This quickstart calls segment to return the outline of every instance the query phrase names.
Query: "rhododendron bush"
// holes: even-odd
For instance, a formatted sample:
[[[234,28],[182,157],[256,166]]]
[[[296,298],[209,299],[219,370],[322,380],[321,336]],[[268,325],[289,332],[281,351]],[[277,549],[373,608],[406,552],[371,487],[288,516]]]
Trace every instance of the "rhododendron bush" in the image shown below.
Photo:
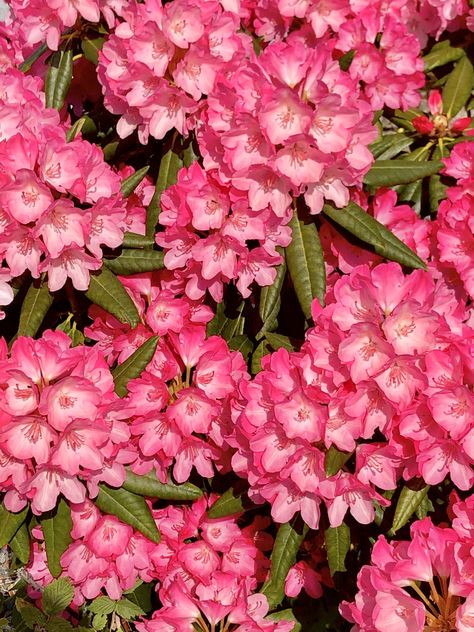
[[[474,632],[474,120],[474,67],[474,2],[457,0],[10,0],[7,18],[0,29],[0,631],[93,632]]]

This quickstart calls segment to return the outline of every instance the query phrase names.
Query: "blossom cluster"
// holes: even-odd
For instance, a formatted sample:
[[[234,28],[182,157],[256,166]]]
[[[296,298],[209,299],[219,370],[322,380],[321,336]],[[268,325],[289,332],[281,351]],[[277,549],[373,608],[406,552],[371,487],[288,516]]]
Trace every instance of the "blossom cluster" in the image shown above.
[[[410,540],[389,542],[382,535],[373,546],[370,565],[363,566],[358,576],[358,590],[354,603],[342,602],[341,609],[343,616],[354,624],[351,631],[396,630],[402,632],[421,632],[425,630],[449,629],[464,632],[472,630],[474,615],[474,587],[472,579],[472,553],[474,530],[474,497],[470,496],[464,501],[456,501],[452,507],[453,517],[451,526],[435,526],[429,518],[414,522],[410,529]]]

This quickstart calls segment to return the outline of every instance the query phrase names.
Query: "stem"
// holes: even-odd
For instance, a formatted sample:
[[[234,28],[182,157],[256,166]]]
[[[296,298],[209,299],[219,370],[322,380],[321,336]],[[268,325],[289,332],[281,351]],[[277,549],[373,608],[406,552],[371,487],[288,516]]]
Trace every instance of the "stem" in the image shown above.
[[[411,582],[410,585],[415,591],[435,617],[437,619],[439,616],[439,612],[437,612],[432,604],[416,584],[415,582]]]
[[[190,366],[186,366],[185,385],[187,387],[191,386],[190,385],[191,368]]]

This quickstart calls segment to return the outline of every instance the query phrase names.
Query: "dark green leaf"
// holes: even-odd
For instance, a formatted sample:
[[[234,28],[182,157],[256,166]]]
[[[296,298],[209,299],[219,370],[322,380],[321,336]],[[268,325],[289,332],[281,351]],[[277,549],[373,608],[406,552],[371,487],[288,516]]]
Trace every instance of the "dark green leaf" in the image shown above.
[[[57,577],[61,574],[62,570],[60,559],[72,541],[71,533],[72,527],[72,522],[70,510],[68,503],[61,497],[55,510],[43,515],[40,519],[43,535],[44,536],[48,567],[53,577]]]
[[[72,320],[74,314],[70,313],[65,321],[56,327],[56,330],[60,330],[67,334],[72,340],[72,346],[76,346],[84,343],[84,337],[83,333],[77,330],[76,322]]]
[[[48,584],[44,589],[42,595],[42,607],[46,614],[51,615],[55,615],[64,611],[70,604],[74,596],[74,588],[68,579],[63,577],[55,580]]]
[[[9,545],[15,555],[22,564],[27,564],[29,560],[30,556],[30,537],[28,529],[26,523],[23,523],[19,528],[11,539]]]
[[[135,233],[131,232],[124,232],[123,248],[153,248],[155,242],[154,237],[149,237]]]
[[[28,506],[19,512],[11,512],[6,509],[2,502],[0,505],[0,547],[7,545],[25,521],[28,511]]]
[[[302,521],[299,515],[289,522],[280,525],[276,536],[271,556],[271,566],[270,577],[264,584],[261,591],[267,598],[271,610],[279,605],[284,597],[284,590],[286,577],[292,565],[296,562],[297,554],[307,532],[308,528]]]
[[[379,140],[375,141],[370,147],[370,149],[376,159],[383,159],[387,160],[396,156],[408,148],[413,143],[414,139],[408,137],[402,133],[397,133],[384,136]]]
[[[153,605],[152,600],[154,593],[154,586],[149,583],[141,583],[131,589],[124,592],[128,599],[139,606],[143,611],[147,613],[153,610]]]
[[[213,504],[208,511],[208,517],[214,519],[242,513],[251,508],[254,507],[253,503],[249,500],[246,489],[238,489],[235,487],[231,487],[218,498]]]
[[[117,317],[122,322],[130,324],[132,327],[136,327],[140,320],[137,310],[132,300],[121,283],[117,278],[107,267],[103,267],[98,274],[92,274],[90,278],[90,286],[86,293],[87,297],[95,304]]]
[[[335,222],[363,241],[373,246],[376,252],[380,255],[390,260],[398,262],[403,265],[413,268],[426,268],[425,264],[415,253],[384,226],[372,217],[356,204],[351,202],[348,206],[343,209],[338,209],[326,204],[323,209],[324,214],[331,218]]]
[[[124,198],[126,198],[132,194],[138,186],[143,180],[149,170],[149,166],[146,166],[138,170],[122,181],[121,187],[121,191]]]
[[[96,37],[89,39],[81,39],[81,47],[85,58],[89,61],[95,65],[98,65],[99,53],[103,46],[105,42],[105,37]]]
[[[458,60],[466,54],[461,48],[454,48],[448,45],[434,49],[429,53],[423,57],[425,73],[433,69]]]
[[[29,55],[25,61],[20,64],[19,69],[25,73],[29,71],[34,63],[48,50],[47,44],[43,43],[30,55]]]
[[[160,535],[150,510],[143,497],[132,493],[123,488],[115,489],[100,483],[98,496],[95,502],[99,509],[105,513],[114,515],[124,522],[135,528],[151,540],[157,544],[160,540]]]
[[[46,106],[60,110],[62,109],[73,75],[73,52],[71,48],[54,52],[50,59],[45,84]]]
[[[123,249],[121,254],[117,257],[113,259],[104,259],[104,264],[117,275],[128,275],[152,271],[164,268],[163,259],[164,253],[152,250],[132,249]]]
[[[49,291],[46,278],[44,276],[37,280],[33,281],[27,292],[22,305],[19,320],[18,336],[34,336],[37,332],[54,300]]]
[[[343,522],[339,527],[329,527],[325,532],[325,540],[328,563],[331,575],[334,575],[335,572],[343,572],[346,570],[345,563],[345,559],[350,547],[350,528]]]
[[[422,189],[422,180],[421,180],[403,185],[399,185],[392,188],[397,192],[397,197],[399,201],[411,202],[414,209],[419,213],[421,209]]]
[[[260,288],[259,314],[262,321],[263,325],[256,337],[258,340],[262,338],[266,331],[272,330],[276,322],[280,310],[281,302],[281,294],[282,288],[286,274],[287,268],[285,258],[282,263],[278,266],[276,276],[272,285]]]
[[[289,224],[292,230],[292,241],[286,248],[286,261],[289,273],[293,283],[297,297],[306,318],[311,319],[311,306],[313,299],[317,297],[322,305],[324,305],[326,282],[326,274],[323,253],[316,225],[312,222],[306,222],[299,219],[296,210]]]
[[[270,352],[268,348],[266,340],[262,340],[258,345],[254,351],[251,358],[251,364],[250,369],[253,376],[262,370],[261,359]]]
[[[217,335],[223,338],[227,341],[231,340],[235,336],[242,335],[245,321],[243,314],[243,310],[245,306],[245,302],[243,300],[238,307],[230,314],[228,313],[229,309],[224,303],[219,303],[217,306],[215,316],[207,325],[207,336]]]
[[[46,629],[47,632],[69,632],[73,631],[77,632],[77,628],[73,626],[70,622],[60,617],[53,617],[47,622]]]
[[[333,444],[326,453],[325,458],[325,471],[327,476],[332,476],[336,474],[344,465],[348,461],[352,454],[352,453],[343,452],[338,450]]]
[[[158,336],[153,336],[147,340],[126,360],[112,371],[115,387],[115,391],[120,397],[124,397],[128,393],[127,384],[132,379],[138,378],[146,368],[155,353],[159,338]]]
[[[172,146],[161,159],[158,176],[153,197],[147,209],[146,228],[146,234],[150,237],[154,237],[156,224],[157,224],[160,211],[160,199],[163,191],[176,182],[178,171],[183,165],[183,161],[173,150]]]
[[[229,348],[232,350],[241,352],[246,362],[253,350],[253,344],[251,340],[244,334],[240,334],[242,335],[235,336],[228,342]]]
[[[415,162],[411,161],[407,164],[408,156],[406,156],[404,160],[400,159],[396,160],[377,160],[364,178],[364,183],[368,186],[375,187],[386,186],[390,186],[412,182],[439,172],[445,165],[439,161],[433,161]]]
[[[391,530],[387,534],[392,537],[396,532],[406,524],[423,501],[427,494],[429,489],[429,485],[425,485],[419,489],[413,489],[405,485],[402,489],[397,504]]]
[[[447,116],[451,118],[456,115],[467,102],[470,97],[474,81],[474,68],[468,57],[463,56],[457,63],[454,69],[450,74],[444,87],[442,95],[443,101],[443,109]]]
[[[165,484],[158,480],[154,471],[143,475],[137,475],[128,470],[126,476],[123,486],[126,490],[142,496],[167,500],[188,501],[194,501],[202,496],[202,491],[197,487],[190,483],[186,483],[178,485],[171,482]]]
[[[23,599],[17,597],[15,601],[15,606],[25,624],[31,629],[35,629],[35,626],[44,626],[46,622],[46,616],[37,608]]]
[[[286,349],[290,352],[296,350],[291,340],[288,336],[267,332],[265,333],[265,338],[267,341],[275,351],[282,347]]]

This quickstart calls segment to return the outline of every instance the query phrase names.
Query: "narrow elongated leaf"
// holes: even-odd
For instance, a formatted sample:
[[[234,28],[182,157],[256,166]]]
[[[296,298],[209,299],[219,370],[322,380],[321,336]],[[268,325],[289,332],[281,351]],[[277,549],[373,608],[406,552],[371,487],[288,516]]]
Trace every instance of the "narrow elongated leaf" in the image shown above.
[[[68,579],[63,577],[53,581],[46,586],[42,594],[42,607],[46,614],[53,615],[63,612],[70,604],[74,596],[74,588]]]
[[[402,133],[397,133],[389,135],[383,137],[379,140],[374,142],[370,147],[370,149],[376,159],[390,159],[396,156],[409,147],[414,141],[414,139],[408,137]]]
[[[17,336],[34,336],[40,327],[47,313],[53,302],[53,297],[49,291],[45,276],[37,280],[33,281],[26,294],[21,309]]]
[[[338,450],[335,446],[331,446],[326,453],[325,458],[325,471],[328,476],[332,476],[336,474],[344,465],[349,459],[352,455],[352,453],[343,452]]]
[[[127,470],[126,479],[123,485],[124,489],[133,493],[141,496],[166,500],[188,501],[189,500],[193,501],[201,497],[203,493],[199,488],[190,483],[186,483],[178,485],[172,482],[169,482],[165,484],[158,480],[155,473],[153,471],[147,474],[141,475],[137,475]]]
[[[229,307],[223,303],[217,304],[216,313],[213,319],[207,324],[207,336],[217,335],[223,338],[227,341],[231,340],[234,336],[241,335],[243,331],[245,319],[242,313],[246,302],[242,301],[235,310],[230,311]]]
[[[265,338],[271,346],[275,351],[282,347],[286,349],[291,352],[295,350],[295,347],[291,341],[290,337],[284,335],[268,332],[265,333]]]
[[[0,547],[7,545],[24,522],[28,511],[28,506],[19,512],[9,512],[2,503],[0,506]]]
[[[26,523],[23,523],[19,528],[11,539],[9,545],[15,555],[20,561],[21,563],[26,564],[28,563],[30,557],[30,553],[31,545],[29,532]]]
[[[26,60],[20,64],[19,69],[25,73],[29,71],[34,63],[47,51],[48,51],[48,47],[46,43],[43,43],[37,48],[35,50],[32,54],[28,56]]]
[[[267,598],[271,610],[280,604],[284,597],[284,593],[285,581],[289,570],[296,561],[297,554],[307,532],[308,528],[299,515],[287,523],[280,525],[275,539],[271,557],[271,567],[270,578],[264,584],[261,591]]]
[[[117,278],[107,267],[103,267],[97,275],[91,275],[89,288],[85,295],[95,304],[101,307],[118,318],[121,322],[128,323],[133,327],[137,326],[140,319],[135,305],[123,286]]]
[[[376,160],[369,172],[365,175],[364,182],[366,185],[375,187],[384,186],[390,186],[412,182],[422,178],[439,172],[445,165],[439,161],[427,161],[414,163],[412,162],[407,163],[408,156],[403,160]]]
[[[306,223],[298,218],[296,210],[289,224],[292,230],[292,241],[286,248],[286,260],[290,276],[292,280],[299,303],[306,318],[311,319],[311,305],[313,300],[316,296],[324,306],[326,283],[326,276],[323,253],[317,229],[314,223]]]
[[[343,522],[339,527],[329,527],[325,532],[325,540],[328,563],[331,575],[332,575],[336,572],[343,572],[346,570],[345,563],[345,559],[350,547],[350,528]]]
[[[443,109],[449,118],[455,116],[467,102],[470,97],[472,91],[474,80],[474,68],[467,56],[463,56],[457,63],[454,69],[450,74],[444,87],[442,95],[443,101]]]
[[[104,264],[116,274],[123,275],[127,275],[157,270],[163,268],[163,253],[149,249],[144,250],[140,249],[123,249],[121,254],[117,257],[113,259],[104,259]]]
[[[128,392],[127,385],[130,380],[139,377],[146,368],[155,353],[159,338],[158,336],[153,336],[147,340],[126,360],[115,368],[112,372],[115,387],[115,391],[120,397],[124,397]]]
[[[465,55],[464,49],[451,47],[447,41],[448,45],[441,47],[433,48],[430,53],[429,53],[423,57],[425,71],[427,72],[433,69],[458,60]]]
[[[336,209],[329,205],[324,205],[323,212],[335,222],[363,241],[373,246],[376,252],[387,259],[398,262],[403,265],[413,268],[426,268],[425,264],[415,253],[384,226],[372,217],[356,204],[351,202],[348,206],[342,209]]]
[[[134,191],[143,180],[149,170],[149,166],[146,166],[138,170],[122,181],[121,188],[122,195],[126,198],[134,192]]]
[[[262,367],[261,362],[262,358],[270,352],[266,340],[262,340],[258,345],[254,351],[251,358],[250,369],[252,375],[255,375],[261,371]]]
[[[46,106],[60,110],[63,106],[73,75],[73,52],[71,48],[56,51],[51,57],[45,83]]]
[[[266,331],[270,331],[274,328],[281,305],[281,293],[287,270],[285,259],[278,267],[276,276],[273,285],[262,287],[260,294],[259,309],[259,314],[263,324],[256,337],[258,340],[262,338]]]
[[[144,498],[123,488],[115,489],[103,484],[99,484],[99,493],[95,501],[98,508],[105,513],[113,515],[136,529],[151,540],[157,544],[160,540],[160,535],[150,510]]]
[[[233,337],[228,343],[229,348],[235,351],[241,352],[246,362],[253,350],[253,343],[246,334],[242,334]]]
[[[99,53],[103,46],[105,42],[105,37],[94,37],[96,38],[84,39],[81,40],[81,47],[85,58],[89,61],[95,65],[98,65]]]
[[[154,237],[148,237],[137,233],[129,232],[124,232],[123,248],[153,248],[155,242]]]
[[[254,507],[253,503],[249,500],[246,489],[241,489],[236,486],[230,488],[217,499],[208,511],[208,518],[220,518],[242,513],[251,508]]]
[[[155,228],[157,223],[160,211],[160,200],[162,192],[167,188],[176,182],[178,170],[184,165],[181,159],[173,149],[173,145],[161,159],[158,176],[153,197],[147,209],[146,226],[146,234],[150,237],[155,235]]]
[[[72,541],[70,533],[72,529],[72,521],[69,506],[65,500],[61,498],[57,506],[53,511],[43,515],[40,520],[45,543],[48,567],[53,577],[57,577],[61,574],[62,570],[60,562],[60,558]]]
[[[426,485],[418,489],[412,489],[405,485],[402,490],[399,497],[395,511],[392,527],[388,533],[389,536],[392,536],[408,522],[411,517],[416,511],[425,498],[428,492],[430,486]]]

